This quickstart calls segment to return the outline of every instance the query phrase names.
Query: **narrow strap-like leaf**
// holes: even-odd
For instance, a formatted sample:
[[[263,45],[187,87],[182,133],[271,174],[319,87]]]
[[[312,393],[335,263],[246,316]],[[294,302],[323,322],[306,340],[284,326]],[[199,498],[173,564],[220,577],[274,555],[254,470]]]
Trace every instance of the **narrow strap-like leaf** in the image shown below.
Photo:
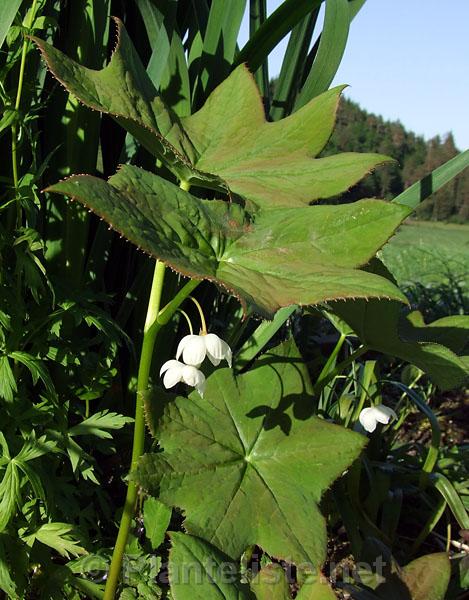
[[[199,75],[201,64],[205,34],[207,27],[210,10],[206,0],[191,0],[192,8],[186,17],[188,26],[187,34],[188,36],[185,44],[188,51],[188,60],[191,89],[195,89],[195,84]]]
[[[267,16],[266,0],[250,0],[250,38],[252,38],[265,21]],[[268,63],[267,56],[261,66],[254,74],[257,85],[264,97],[269,94],[269,84]]]
[[[366,0],[349,0],[350,16],[350,20],[353,20],[357,14],[365,4]]]
[[[166,66],[170,51],[171,43],[171,37],[175,22],[176,12],[172,2],[160,3],[157,5],[149,0],[136,0],[137,5],[144,23],[150,45],[152,50],[152,54],[147,69],[147,71],[156,89],[159,88],[162,76]]]
[[[246,5],[246,0],[233,0],[229,2],[222,0],[213,0],[211,6],[200,59],[200,66],[199,77],[195,89],[193,103],[194,108],[200,107],[209,93],[228,76],[235,53],[238,35]]]
[[[469,166],[469,150],[466,150],[431,172],[408,188],[394,199],[393,202],[399,203],[410,207],[415,208],[424,200],[437,191],[444,185],[450,181]]]
[[[3,0],[0,6],[0,48],[4,41],[10,27],[14,20],[15,16],[19,9],[21,4],[21,0]]]
[[[236,360],[236,364],[238,368],[244,367],[249,362],[255,358],[258,353],[262,351],[269,342],[282,326],[295,311],[297,308],[296,304],[281,309],[276,313],[272,321],[263,321],[246,341],[237,354]]]
[[[234,67],[246,61],[253,72],[257,70],[275,46],[307,15],[321,4],[323,0],[285,0],[279,7],[263,24],[256,33],[242,49],[237,56],[234,65]]]
[[[323,29],[316,57],[302,89],[295,104],[295,111],[303,106],[310,100],[328,89],[337,71],[343,55],[348,36],[350,21],[350,12],[348,0],[326,0],[326,9]]]
[[[303,71],[312,37],[319,12],[319,6],[293,28],[288,44],[283,61],[277,84],[275,88],[275,93],[270,114],[272,120],[277,120],[290,114],[295,96],[296,97],[301,80],[301,75]]]
[[[157,5],[149,0],[136,0],[144,22],[152,52],[147,68],[147,72],[156,89],[159,89],[167,105],[171,107],[176,113],[182,116],[190,114],[190,90],[188,69],[183,44],[176,27],[176,15],[177,3],[172,0],[161,2]]]

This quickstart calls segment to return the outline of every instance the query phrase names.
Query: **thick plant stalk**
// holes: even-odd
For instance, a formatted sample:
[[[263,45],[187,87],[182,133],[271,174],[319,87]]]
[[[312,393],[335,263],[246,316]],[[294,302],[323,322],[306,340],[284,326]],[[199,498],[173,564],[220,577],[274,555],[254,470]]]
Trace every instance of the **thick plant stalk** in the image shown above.
[[[144,418],[144,394],[148,387],[149,378],[154,346],[159,327],[157,320],[159,311],[165,271],[165,265],[159,261],[156,261],[152,285],[149,300],[141,353],[138,375],[134,431],[130,474],[135,470],[138,459],[143,452],[144,446],[145,425]],[[119,582],[123,558],[131,523],[133,518],[138,492],[138,486],[131,480],[128,485],[124,507],[104,593],[104,600],[113,600]]]
[[[131,463],[129,474],[133,473],[136,468],[138,460],[143,453],[145,436],[144,395],[148,388],[151,365],[156,338],[161,327],[168,323],[174,313],[182,302],[186,299],[200,282],[196,280],[191,280],[183,287],[169,304],[160,311],[165,269],[165,264],[157,260],[155,266],[152,284],[149,299],[138,372],[134,430]],[[123,558],[130,528],[134,515],[138,492],[138,487],[133,481],[129,481],[123,512],[108,574],[103,600],[114,600],[121,573]],[[182,181],[180,187],[188,192],[189,185]]]

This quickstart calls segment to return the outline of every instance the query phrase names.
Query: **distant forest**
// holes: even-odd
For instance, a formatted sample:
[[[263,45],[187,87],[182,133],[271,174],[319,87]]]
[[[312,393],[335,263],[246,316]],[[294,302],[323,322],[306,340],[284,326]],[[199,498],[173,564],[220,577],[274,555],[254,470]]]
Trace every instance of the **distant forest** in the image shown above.
[[[346,199],[351,201],[363,197],[376,197],[393,198],[410,185],[460,152],[456,147],[451,133],[443,137],[437,136],[427,141],[422,137],[405,129],[400,122],[392,122],[365,111],[356,103],[343,97],[339,108],[336,129],[323,155],[327,155],[345,151],[368,152],[376,152],[388,155],[396,159],[398,164],[382,166],[347,193]],[[421,204],[414,215],[416,219],[456,222],[469,222],[469,168],[459,176]]]

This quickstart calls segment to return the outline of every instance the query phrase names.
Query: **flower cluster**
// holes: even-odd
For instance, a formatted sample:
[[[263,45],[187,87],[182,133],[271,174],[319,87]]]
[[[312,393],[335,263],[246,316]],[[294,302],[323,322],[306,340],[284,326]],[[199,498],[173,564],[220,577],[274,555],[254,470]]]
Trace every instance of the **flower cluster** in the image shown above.
[[[222,360],[226,360],[230,368],[232,364],[232,353],[229,345],[215,334],[211,333],[207,334],[203,333],[199,335],[186,335],[179,343],[176,354],[176,358],[168,361],[164,363],[160,371],[160,375],[164,374],[163,383],[166,388],[170,388],[180,382],[184,382],[188,385],[194,387],[202,397],[205,389],[205,376],[199,369],[206,356],[214,366],[218,366]],[[182,362],[178,360],[182,356]]]

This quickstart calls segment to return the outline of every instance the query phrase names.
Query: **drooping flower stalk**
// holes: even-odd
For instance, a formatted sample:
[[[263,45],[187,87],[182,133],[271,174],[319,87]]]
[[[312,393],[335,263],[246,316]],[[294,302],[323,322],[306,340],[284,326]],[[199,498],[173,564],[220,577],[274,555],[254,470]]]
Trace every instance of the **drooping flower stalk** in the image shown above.
[[[207,328],[204,313],[202,308],[200,304],[196,298],[190,295],[189,299],[193,301],[197,308],[200,316],[201,322],[201,334],[206,336],[207,332]]]

